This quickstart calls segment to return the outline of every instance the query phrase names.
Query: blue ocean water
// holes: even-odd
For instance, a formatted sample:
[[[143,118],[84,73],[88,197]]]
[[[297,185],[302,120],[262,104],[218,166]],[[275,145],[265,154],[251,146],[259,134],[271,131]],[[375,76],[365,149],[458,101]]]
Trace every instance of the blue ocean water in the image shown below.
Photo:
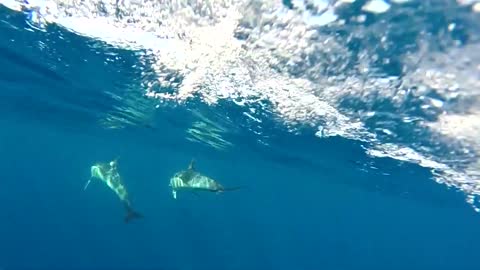
[[[313,269],[477,269],[480,238],[480,217],[465,203],[463,194],[431,181],[431,171],[416,165],[386,158],[373,158],[366,155],[359,142],[336,137],[318,139],[314,130],[293,134],[271,119],[263,119],[269,146],[261,145],[252,134],[239,128],[226,136],[233,146],[223,151],[185,139],[185,131],[198,117],[193,110],[211,116],[236,118],[241,113],[226,104],[213,108],[194,101],[179,106],[165,106],[156,110],[150,122],[119,129],[106,129],[98,123],[107,116],[118,116],[134,122],[138,121],[131,112],[139,107],[154,108],[154,103],[134,91],[140,87],[139,71],[134,66],[140,66],[135,53],[114,48],[100,42],[76,35],[56,26],[49,26],[48,31],[37,31],[28,26],[25,15],[0,7],[0,125],[0,168],[1,174],[0,197],[0,269]],[[109,161],[119,156],[119,167],[136,209],[145,217],[128,224],[123,223],[124,210],[115,195],[99,182],[92,182],[87,190],[83,191],[92,163]],[[197,169],[229,186],[244,185],[246,189],[220,194],[181,194],[178,200],[172,200],[168,182],[175,172],[186,168],[193,157],[196,161]],[[362,170],[362,163],[382,170]],[[126,97],[137,102],[132,107],[124,102]]]

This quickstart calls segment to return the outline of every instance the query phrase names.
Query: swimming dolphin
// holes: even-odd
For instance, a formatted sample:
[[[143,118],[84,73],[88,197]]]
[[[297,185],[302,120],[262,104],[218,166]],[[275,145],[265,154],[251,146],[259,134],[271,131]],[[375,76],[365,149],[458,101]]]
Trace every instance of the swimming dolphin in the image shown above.
[[[214,180],[206,176],[201,174],[195,170],[195,162],[196,161],[192,160],[189,165],[187,169],[176,173],[174,175],[170,180],[170,184],[169,185],[172,189],[172,194],[174,199],[176,199],[176,195],[178,190],[202,191],[206,191],[218,193],[226,191],[231,191],[241,189],[242,187],[225,188],[220,184]]]
[[[84,188],[85,191],[93,178],[98,179],[105,183],[111,190],[113,190],[124,204],[127,214],[124,220],[127,223],[135,218],[140,218],[143,216],[132,209],[131,203],[129,199],[127,190],[123,184],[117,168],[117,159],[116,159],[108,163],[97,163],[91,166],[91,176]]]

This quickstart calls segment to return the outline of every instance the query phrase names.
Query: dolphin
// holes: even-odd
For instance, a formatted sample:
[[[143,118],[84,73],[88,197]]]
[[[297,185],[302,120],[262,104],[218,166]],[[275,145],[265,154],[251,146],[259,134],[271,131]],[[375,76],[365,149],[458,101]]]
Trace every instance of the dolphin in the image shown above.
[[[118,158],[108,163],[97,163],[91,166],[91,176],[85,185],[84,190],[86,190],[92,179],[99,179],[104,183],[112,190],[113,190],[123,203],[127,213],[124,219],[125,223],[129,222],[135,218],[142,218],[143,216],[137,212],[132,208],[131,203],[128,197],[128,193],[122,181],[121,177],[118,172],[117,165]]]
[[[174,174],[170,181],[169,185],[172,189],[172,195],[175,200],[178,190],[203,191],[218,193],[229,191],[237,190],[243,187],[236,187],[226,188],[216,181],[211,178],[207,176],[203,175],[195,170],[195,160],[192,160],[186,170],[183,170]]]

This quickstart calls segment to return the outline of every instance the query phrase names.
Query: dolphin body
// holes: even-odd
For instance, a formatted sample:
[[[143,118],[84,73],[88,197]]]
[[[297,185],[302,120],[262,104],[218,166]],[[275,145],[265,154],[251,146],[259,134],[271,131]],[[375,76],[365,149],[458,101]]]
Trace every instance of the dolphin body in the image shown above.
[[[133,218],[140,218],[143,216],[137,212],[132,208],[131,203],[128,197],[128,193],[122,181],[121,177],[118,172],[117,165],[117,159],[116,159],[108,163],[97,163],[91,166],[91,176],[84,188],[85,191],[92,179],[99,179],[104,183],[112,190],[113,190],[123,203],[127,213],[124,219],[126,223],[130,222]]]
[[[226,191],[231,191],[236,190],[242,187],[226,188],[224,187],[216,181],[212,179],[207,176],[203,175],[195,170],[195,162],[193,159],[186,170],[183,170],[174,174],[170,181],[169,185],[172,189],[172,195],[174,199],[177,199],[177,190],[201,191],[205,191],[218,193]]]

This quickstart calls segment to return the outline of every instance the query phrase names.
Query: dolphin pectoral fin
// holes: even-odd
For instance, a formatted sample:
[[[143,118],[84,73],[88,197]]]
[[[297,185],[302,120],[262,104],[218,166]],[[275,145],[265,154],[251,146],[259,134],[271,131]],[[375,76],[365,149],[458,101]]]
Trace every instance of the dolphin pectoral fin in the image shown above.
[[[132,220],[136,218],[143,218],[143,215],[142,215],[134,210],[130,205],[126,204],[125,205],[127,212],[127,214],[124,219],[125,223],[129,223]]]
[[[89,185],[91,181],[92,178],[90,178],[86,183],[84,186],[84,189],[83,190],[85,191]]]

